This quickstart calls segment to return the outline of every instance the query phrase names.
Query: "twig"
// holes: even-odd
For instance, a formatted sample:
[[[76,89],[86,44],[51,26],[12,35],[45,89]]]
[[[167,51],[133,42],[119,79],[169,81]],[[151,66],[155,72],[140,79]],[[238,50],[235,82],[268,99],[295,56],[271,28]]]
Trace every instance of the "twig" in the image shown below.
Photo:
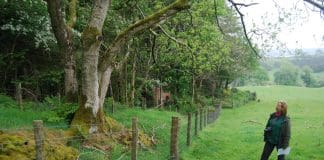
[[[257,57],[261,58],[261,57],[255,49],[252,44],[250,39],[249,38],[247,34],[247,32],[244,20],[244,14],[239,10],[238,6],[245,6],[239,3],[236,3],[232,0],[228,0],[234,7],[238,14],[239,14],[242,26],[243,27],[244,35],[249,45],[252,50],[256,55]],[[248,6],[252,6],[250,5],[245,5]]]
[[[235,3],[235,5],[240,6],[248,7],[251,6],[259,4],[260,3],[252,3],[248,4],[240,3]]]
[[[94,150],[99,152],[105,155],[107,154],[101,149],[96,148],[100,146],[82,146],[85,148]]]
[[[117,160],[119,160],[123,159],[123,158],[126,154],[126,152],[122,154]]]

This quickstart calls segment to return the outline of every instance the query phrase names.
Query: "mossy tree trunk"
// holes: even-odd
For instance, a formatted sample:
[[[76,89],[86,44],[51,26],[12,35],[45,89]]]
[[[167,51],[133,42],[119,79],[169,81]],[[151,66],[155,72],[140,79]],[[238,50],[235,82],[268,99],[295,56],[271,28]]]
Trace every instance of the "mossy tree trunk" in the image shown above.
[[[189,7],[188,0],[177,0],[168,6],[145,18],[136,22],[118,35],[110,45],[109,49],[99,58],[99,52],[101,43],[100,38],[109,3],[109,0],[95,0],[90,21],[82,35],[83,52],[82,71],[82,91],[80,99],[79,107],[72,121],[72,126],[80,126],[80,131],[85,134],[100,132],[105,132],[107,128],[105,124],[106,122],[103,106],[110,80],[111,74],[115,65],[120,66],[120,63],[125,63],[128,56],[118,63],[116,63],[114,58],[121,50],[123,46],[125,46],[129,39],[137,33],[148,28],[152,27],[162,21],[174,15],[178,12]]]
[[[64,60],[62,61],[64,68],[64,90],[67,102],[76,102],[77,98],[78,87],[76,73],[76,69],[75,52],[73,42],[73,36],[72,29],[75,23],[76,19],[76,8],[77,0],[70,0],[68,7],[69,12],[66,20],[62,12],[63,7],[62,4],[63,2],[59,0],[47,0],[48,11],[51,21],[52,28],[60,49],[60,53]]]
[[[95,0],[91,15],[90,20],[83,32],[82,35],[83,55],[82,60],[82,82],[81,95],[78,109],[72,121],[72,126],[79,126],[80,131],[84,134],[88,134],[105,131],[105,117],[103,109],[103,103],[109,83],[112,69],[107,68],[106,70],[102,71],[98,69],[99,52],[101,44],[102,29],[107,13],[110,2],[109,0]],[[108,85],[105,87],[100,85],[100,83],[104,83]]]

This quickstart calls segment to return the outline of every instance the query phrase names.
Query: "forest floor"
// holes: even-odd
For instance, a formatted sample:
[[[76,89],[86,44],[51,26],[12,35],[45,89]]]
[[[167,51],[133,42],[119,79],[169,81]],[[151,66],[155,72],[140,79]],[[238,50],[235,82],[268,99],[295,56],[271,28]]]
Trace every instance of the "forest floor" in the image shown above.
[[[324,88],[309,88],[282,86],[265,86],[263,87],[243,87],[240,89],[246,89],[257,92],[260,102],[254,102],[238,108],[232,109],[223,109],[220,117],[216,123],[211,125],[203,132],[199,135],[198,140],[194,142],[189,150],[182,154],[182,158],[186,160],[212,160],[216,159],[225,160],[255,160],[259,159],[263,148],[263,130],[270,113],[274,111],[277,100],[284,100],[288,102],[288,113],[291,119],[292,129],[292,135],[290,145],[292,149],[290,154],[287,160],[324,160],[324,154]],[[270,160],[275,160],[275,150]]]

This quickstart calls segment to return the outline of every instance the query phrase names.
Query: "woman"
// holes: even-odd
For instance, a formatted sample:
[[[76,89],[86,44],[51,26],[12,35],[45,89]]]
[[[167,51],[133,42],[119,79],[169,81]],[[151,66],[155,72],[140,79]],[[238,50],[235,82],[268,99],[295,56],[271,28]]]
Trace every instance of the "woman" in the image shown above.
[[[268,159],[272,152],[275,146],[277,150],[281,148],[285,149],[289,146],[290,134],[290,120],[288,116],[287,115],[287,103],[280,100],[277,104],[276,108],[276,112],[271,114],[264,131],[264,138],[265,144],[262,155],[261,160],[268,160]],[[279,155],[277,160],[283,160],[285,159],[284,155]]]

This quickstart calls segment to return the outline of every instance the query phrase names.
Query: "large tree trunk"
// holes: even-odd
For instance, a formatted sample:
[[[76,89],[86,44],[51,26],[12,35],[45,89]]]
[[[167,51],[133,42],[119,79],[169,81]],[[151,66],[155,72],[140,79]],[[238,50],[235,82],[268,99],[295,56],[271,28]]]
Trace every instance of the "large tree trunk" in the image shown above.
[[[65,20],[62,9],[64,8],[62,5],[62,1],[58,0],[47,0],[48,8],[48,12],[50,16],[52,28],[60,49],[60,53],[64,60],[62,61],[64,68],[64,90],[67,102],[75,102],[77,99],[78,86],[77,81],[76,72],[75,51],[73,45],[73,41],[72,28],[76,20],[76,6],[77,0],[71,0],[69,6],[69,19]]]
[[[75,53],[72,46],[67,47],[67,51],[62,51],[66,53],[64,69],[64,91],[66,99],[66,102],[75,102],[77,101],[78,91],[78,86],[76,74],[76,66],[75,57]]]
[[[104,132],[106,130],[105,125],[105,117],[103,107],[103,103],[109,83],[112,70],[107,67],[105,70],[98,70],[99,49],[100,49],[101,42],[99,37],[102,35],[102,30],[103,26],[106,16],[109,4],[109,0],[95,0],[93,9],[90,21],[88,25],[83,32],[82,37],[83,50],[82,73],[82,90],[80,100],[80,105],[72,121],[72,126],[80,126],[79,130],[83,134],[100,132]],[[100,83],[105,85],[99,85]]]

